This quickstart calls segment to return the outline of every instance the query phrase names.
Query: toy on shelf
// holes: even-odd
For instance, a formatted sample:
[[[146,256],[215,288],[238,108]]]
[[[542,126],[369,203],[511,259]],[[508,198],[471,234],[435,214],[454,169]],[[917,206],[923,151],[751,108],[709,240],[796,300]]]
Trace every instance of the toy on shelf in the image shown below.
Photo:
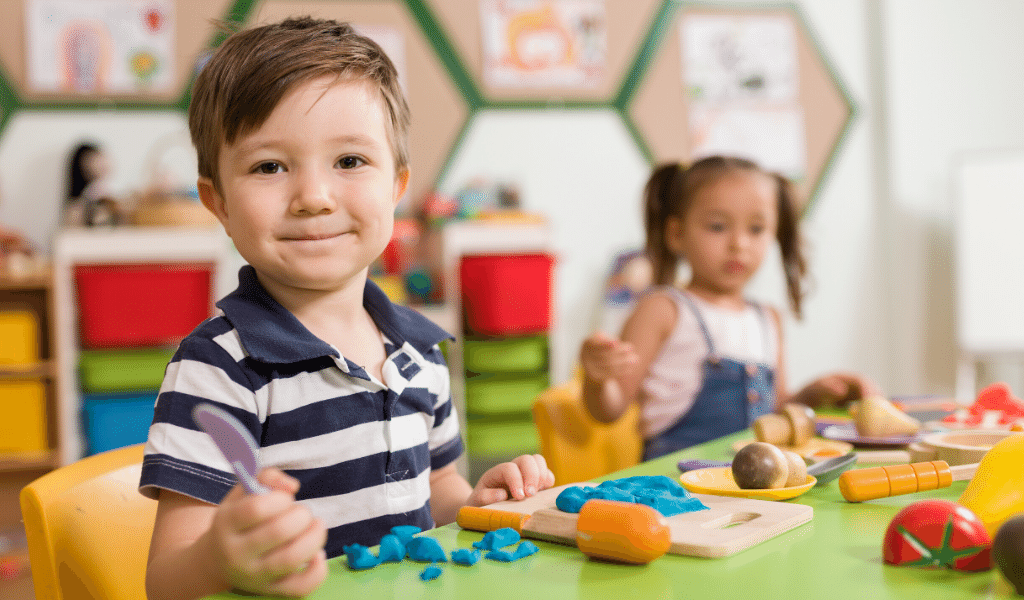
[[[108,154],[96,144],[86,142],[78,145],[69,158],[69,186],[64,210],[63,221],[65,226],[113,226],[121,224],[125,220],[121,205],[112,197],[108,188],[108,180],[113,169]]]
[[[1024,401],[1014,396],[1007,384],[1003,382],[997,382],[984,388],[979,392],[975,401],[969,407],[960,409],[942,419],[941,425],[948,428],[1009,429],[1016,425],[1024,424]]]

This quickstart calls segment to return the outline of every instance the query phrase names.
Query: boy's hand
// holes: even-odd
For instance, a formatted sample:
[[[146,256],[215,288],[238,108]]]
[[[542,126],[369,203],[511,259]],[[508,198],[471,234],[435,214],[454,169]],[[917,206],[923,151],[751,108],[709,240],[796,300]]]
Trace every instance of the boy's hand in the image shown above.
[[[549,488],[554,484],[554,474],[547,468],[545,459],[539,454],[518,456],[514,461],[496,465],[483,474],[467,501],[469,506],[483,506],[512,498],[520,500],[533,495],[541,490]]]
[[[595,381],[601,382],[621,377],[637,364],[639,358],[632,344],[612,338],[601,332],[597,332],[586,339],[583,343],[581,350],[580,360],[586,375]]]
[[[299,487],[298,481],[277,469],[268,468],[261,471],[257,479],[272,490],[268,493],[260,495],[246,494],[238,484],[227,495],[217,509],[210,532],[216,548],[220,554],[229,586],[265,595],[303,596],[309,594],[321,584],[327,574],[326,557],[323,549],[327,534],[325,526],[312,515],[308,509],[295,501],[295,494]]]

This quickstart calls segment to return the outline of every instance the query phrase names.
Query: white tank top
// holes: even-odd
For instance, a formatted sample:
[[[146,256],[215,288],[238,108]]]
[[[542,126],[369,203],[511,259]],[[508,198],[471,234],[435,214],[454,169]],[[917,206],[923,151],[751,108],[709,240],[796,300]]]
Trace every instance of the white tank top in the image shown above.
[[[675,326],[649,368],[647,376],[641,381],[641,431],[646,440],[669,428],[691,408],[703,384],[703,363],[709,351],[697,317],[678,288],[660,287],[650,293],[667,295],[676,304],[677,316]],[[701,313],[718,356],[745,362],[761,363],[776,371],[778,359],[778,333],[775,321],[767,311],[749,303],[741,311],[716,306],[691,294],[686,294]]]

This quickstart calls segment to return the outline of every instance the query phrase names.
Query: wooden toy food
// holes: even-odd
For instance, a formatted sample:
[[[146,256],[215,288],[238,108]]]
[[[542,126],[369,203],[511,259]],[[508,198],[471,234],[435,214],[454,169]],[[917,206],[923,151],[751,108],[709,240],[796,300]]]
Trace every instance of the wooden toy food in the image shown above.
[[[911,435],[917,433],[921,426],[920,421],[908,415],[882,396],[868,396],[851,406],[850,410],[857,431],[860,436],[878,438]]]
[[[782,450],[787,460],[787,471],[788,473],[786,481],[783,487],[790,487],[804,484],[807,479],[807,466],[802,457],[794,452],[787,450]]]
[[[665,554],[671,543],[670,531],[662,515],[647,505],[595,499],[585,502],[578,515],[558,511],[539,511],[532,515],[492,509],[465,506],[458,512],[457,523],[461,528],[479,531],[491,531],[510,526],[525,537],[558,542],[574,539],[579,549],[589,556],[606,560],[631,564],[645,564]]]
[[[970,482],[957,502],[973,511],[983,522],[990,535],[994,537],[1000,526],[1009,518],[1017,513],[1024,512],[1024,471],[1021,467],[1024,462],[1024,435],[1014,434],[998,442],[982,459],[978,466],[978,473]]]
[[[801,446],[809,441],[815,434],[815,412],[809,407],[799,403],[787,403],[782,405],[777,413],[766,414],[759,417],[752,423],[751,428],[757,441],[769,443],[778,446]]]
[[[993,540],[992,552],[994,560],[1005,578],[1013,585],[1018,595],[1024,595],[1024,515],[1017,515],[1006,520],[999,528]]]
[[[933,499],[916,502],[905,507],[891,520],[883,539],[883,556],[886,563],[896,565],[945,568],[963,571],[983,571],[992,567],[992,543],[986,530],[976,515],[966,508],[948,500]]]
[[[731,466],[733,477],[738,487],[742,489],[771,489],[785,487],[789,476],[788,460],[782,450],[771,444],[763,442],[753,442],[740,449],[734,458]]]
[[[979,465],[975,464],[950,467],[944,460],[850,470],[843,473],[839,478],[838,483],[841,494],[848,502],[858,502],[891,496],[907,494],[947,487],[953,482],[971,479]]]

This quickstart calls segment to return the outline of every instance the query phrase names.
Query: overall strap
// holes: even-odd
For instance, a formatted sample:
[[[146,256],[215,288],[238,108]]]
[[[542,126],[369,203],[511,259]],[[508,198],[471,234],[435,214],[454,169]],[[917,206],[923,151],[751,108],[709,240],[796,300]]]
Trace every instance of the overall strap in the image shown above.
[[[681,290],[671,287],[670,289],[685,301],[695,316],[699,326],[704,336],[708,349],[708,356],[717,356],[711,336],[704,319],[700,311],[688,294]]]

